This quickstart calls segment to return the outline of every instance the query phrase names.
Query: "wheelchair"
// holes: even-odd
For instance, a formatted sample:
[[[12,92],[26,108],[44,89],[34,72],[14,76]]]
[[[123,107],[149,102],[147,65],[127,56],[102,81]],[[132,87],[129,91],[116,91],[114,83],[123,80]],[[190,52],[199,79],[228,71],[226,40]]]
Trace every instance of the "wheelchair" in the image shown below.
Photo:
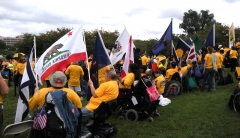
[[[106,102],[102,102],[96,110],[94,111],[93,118],[91,119],[92,121],[86,125],[91,133],[92,133],[92,138],[103,138],[115,136],[117,134],[117,130],[116,126],[112,123],[107,123],[106,121],[112,114],[112,110],[113,106],[116,106],[116,100],[112,100],[114,101]]]
[[[117,99],[117,109],[116,107],[115,111],[118,111],[119,108],[120,110],[118,119],[122,120],[125,119],[129,121],[136,121],[141,120],[147,118],[148,121],[151,122],[153,121],[153,118],[149,115],[153,114],[155,116],[160,116],[159,112],[158,114],[157,111],[157,105],[159,104],[159,100],[153,101],[151,102],[147,92],[146,93],[146,88],[143,84],[142,80],[138,80],[134,82],[137,85],[132,86],[132,89],[119,89],[119,95]],[[145,77],[141,77],[140,79],[143,79],[145,84],[149,87],[150,86],[152,85],[150,80]]]
[[[183,89],[180,76],[178,73],[179,72],[174,73],[171,79],[172,80],[166,83],[164,93],[162,95],[165,97],[177,96],[180,95],[183,90]]]

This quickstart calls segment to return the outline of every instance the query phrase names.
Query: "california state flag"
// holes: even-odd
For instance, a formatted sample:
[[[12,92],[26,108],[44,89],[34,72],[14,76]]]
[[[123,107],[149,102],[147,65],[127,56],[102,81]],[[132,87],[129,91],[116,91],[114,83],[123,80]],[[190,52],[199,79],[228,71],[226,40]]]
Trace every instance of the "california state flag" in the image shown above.
[[[112,64],[113,65],[115,64],[122,59],[123,55],[125,54],[128,49],[129,41],[130,36],[126,28],[125,27],[123,31],[120,35],[115,42],[115,46],[113,47],[111,52],[110,57],[109,57]],[[134,43],[132,41],[132,46],[135,47]]]
[[[86,48],[85,44],[83,40],[83,30],[82,25],[76,28],[75,28],[66,34],[50,46],[41,56],[38,60],[35,66],[35,70],[39,78],[40,83],[42,84],[45,78],[55,71],[60,71],[68,66],[71,62],[75,61],[84,60],[86,59]]]
[[[133,49],[132,36],[130,36],[129,40],[128,47],[125,57],[123,67],[121,73],[121,78],[125,77],[128,73],[128,71],[129,65],[134,63]]]

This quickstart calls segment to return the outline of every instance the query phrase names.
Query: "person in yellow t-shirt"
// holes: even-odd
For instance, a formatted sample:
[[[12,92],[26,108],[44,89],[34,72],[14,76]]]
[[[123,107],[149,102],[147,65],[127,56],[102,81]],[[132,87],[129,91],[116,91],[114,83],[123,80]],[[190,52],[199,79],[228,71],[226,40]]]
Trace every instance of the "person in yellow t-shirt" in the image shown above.
[[[18,63],[17,59],[13,59],[12,63],[14,67],[14,72],[16,69],[16,67]]]
[[[135,80],[139,80],[141,76],[139,67],[138,65],[134,63],[135,64],[130,64],[128,70],[129,73],[124,77],[122,79],[118,77],[119,83],[120,81],[119,85],[119,88],[126,89],[131,89],[131,87],[133,84]]]
[[[6,58],[3,58],[2,65],[2,71],[4,71],[8,65],[9,64]]]
[[[102,102],[107,102],[116,99],[119,93],[118,82],[116,81],[117,77],[115,71],[113,70],[107,70],[105,76],[106,82],[102,83],[99,87],[100,88],[95,89],[93,85],[93,82],[89,78],[88,84],[90,88],[92,95],[91,99],[90,100],[86,106],[81,109],[82,113],[82,135],[80,136],[85,137],[90,137],[91,135],[90,131],[87,129],[86,125],[90,119],[91,117],[92,119],[94,110],[96,110],[101,103]]]
[[[148,60],[146,52],[141,58],[142,62],[142,66],[143,65],[147,66]]]
[[[110,67],[108,66],[106,66],[98,70],[98,80],[99,86],[106,81],[105,77],[106,71],[110,70]]]
[[[219,79],[223,78],[222,66],[223,62],[223,54],[222,56],[219,52],[219,49],[215,49],[217,50],[216,55],[216,61],[217,69],[219,77]]]
[[[170,82],[173,74],[177,72],[178,72],[177,66],[176,62],[172,62],[170,65],[170,69],[167,70],[166,73],[165,79],[169,82]]]
[[[1,74],[0,72],[0,132],[2,132],[3,120],[3,96],[6,96],[9,92],[9,88],[7,84]]]
[[[36,88],[35,89],[34,95],[30,98],[28,102],[30,110],[32,111],[36,109],[36,108],[40,108],[44,105],[46,96],[50,91],[61,90],[65,92],[66,92],[66,96],[69,101],[77,108],[79,112],[81,112],[82,104],[79,96],[72,90],[68,88],[64,88],[67,82],[67,78],[65,74],[64,73],[60,71],[55,71],[57,72],[53,72],[50,76],[50,81],[51,87],[45,88],[40,89]],[[81,130],[80,127],[77,127],[76,130],[77,134],[80,134]],[[82,125],[81,124],[81,122],[79,121],[78,126]],[[79,120],[81,119],[80,115],[78,119]]]
[[[213,68],[213,63],[212,58],[213,48],[211,47],[209,47],[207,48],[208,52],[205,56],[204,61],[205,61],[204,65],[204,69],[203,71],[204,77],[202,82],[202,86],[200,90],[202,92],[204,91],[205,85],[207,80],[209,80],[208,88],[208,92],[212,91],[213,85],[213,80],[214,74],[215,72]]]
[[[74,62],[72,62],[72,64],[68,66],[65,72],[66,75],[69,75],[68,85],[68,89],[69,88],[76,92],[76,93],[81,91],[80,82],[81,78],[83,78],[84,73],[82,67],[78,65],[78,62],[76,61]]]
[[[237,63],[238,52],[237,52],[235,47],[233,46],[231,50],[230,51],[230,71],[233,72],[235,71]]]
[[[166,80],[165,79],[163,75],[162,75],[160,70],[158,69],[154,72],[155,78],[156,76],[155,80],[155,84],[157,89],[160,94],[164,93],[165,85],[161,85],[162,82]]]
[[[17,65],[14,75],[17,76],[18,74],[18,81],[20,85],[22,79],[22,75],[23,75],[26,64],[26,59],[23,57],[21,57],[19,63]]]

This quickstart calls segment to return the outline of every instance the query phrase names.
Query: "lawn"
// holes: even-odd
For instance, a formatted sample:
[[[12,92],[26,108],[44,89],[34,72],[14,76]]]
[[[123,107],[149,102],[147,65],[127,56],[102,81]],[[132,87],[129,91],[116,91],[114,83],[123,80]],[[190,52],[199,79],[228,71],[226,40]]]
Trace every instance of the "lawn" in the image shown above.
[[[114,123],[118,129],[118,133],[116,137],[121,138],[159,138],[159,137],[163,138],[190,137],[199,138],[203,137],[214,138],[221,138],[225,137],[232,138],[240,138],[240,115],[236,113],[232,110],[227,107],[227,104],[231,95],[233,92],[233,87],[237,84],[237,80],[234,78],[234,83],[223,86],[216,86],[217,91],[209,92],[200,92],[196,89],[190,92],[184,92],[179,96],[175,97],[171,97],[171,104],[164,107],[160,106],[158,108],[158,112],[162,115],[159,117],[154,117],[154,122],[148,122],[147,120],[143,120],[136,122],[132,122],[124,120],[117,120],[117,113],[113,113],[113,115],[109,118],[108,122]],[[11,90],[8,96],[4,97],[4,127],[14,122],[16,107],[18,97],[14,97],[13,87],[11,87]],[[19,134],[18,138],[25,138],[27,133],[24,133],[20,135]],[[83,105],[86,105],[86,101],[83,101]],[[14,136],[7,136],[7,138],[10,138]],[[234,77],[233,72],[230,74]]]

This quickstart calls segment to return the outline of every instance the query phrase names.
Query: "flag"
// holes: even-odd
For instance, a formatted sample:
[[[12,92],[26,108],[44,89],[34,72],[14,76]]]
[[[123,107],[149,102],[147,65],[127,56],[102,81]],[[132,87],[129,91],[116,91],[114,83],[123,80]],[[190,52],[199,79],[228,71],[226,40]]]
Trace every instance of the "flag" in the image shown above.
[[[111,64],[108,54],[102,39],[101,34],[97,31],[95,43],[93,57],[92,63],[92,67],[90,71],[91,77],[93,74],[96,78],[96,82],[94,82],[94,85],[96,89],[98,86],[98,76],[97,74],[98,70],[102,68]]]
[[[186,60],[191,59],[191,61],[197,61],[196,56],[195,47],[191,47],[190,51],[189,52]]]
[[[193,40],[193,43],[196,51],[199,52],[197,51],[201,50],[202,46],[202,44],[200,40],[196,34]]]
[[[121,78],[125,77],[128,73],[129,64],[133,64],[134,60],[133,53],[132,38],[132,36],[130,36],[129,42],[128,49],[126,53],[123,66],[121,74]]]
[[[154,46],[153,44],[152,51],[155,55],[162,51],[162,50],[166,48],[167,44],[167,40],[168,41],[172,40],[172,21],[171,21],[168,27],[161,38],[160,39]]]
[[[130,36],[126,28],[126,26],[123,31],[120,35],[115,42],[115,44],[113,48],[112,49],[110,56],[110,60],[113,66],[115,64],[122,59],[123,55],[125,54],[128,49],[129,41]],[[132,41],[132,46],[135,47],[134,43]]]
[[[39,82],[42,84],[45,78],[49,76],[52,72],[56,71],[60,71],[68,66],[71,62],[75,61],[84,60],[86,59],[86,48],[85,44],[83,40],[83,30],[82,26],[80,26],[70,31],[54,43],[43,53],[36,64],[35,69],[35,70],[39,77]]]
[[[235,39],[235,33],[234,28],[234,24],[233,22],[229,30],[229,47],[230,49],[233,45],[234,47]]]
[[[170,51],[170,56],[174,57],[173,58],[173,62],[174,60],[178,65],[179,61],[179,58],[177,56],[176,51],[172,40],[171,50]]]
[[[184,41],[179,37],[178,42],[176,48],[176,50],[178,58],[182,56],[186,51],[190,51],[190,46]]]
[[[205,41],[202,47],[206,47],[211,46],[215,47],[215,24],[214,24],[207,37],[205,40]]]
[[[23,73],[22,80],[20,84],[19,91],[19,96],[16,110],[15,123],[17,123],[22,122],[27,115],[28,115],[29,111],[29,107],[28,103],[29,97],[29,85],[32,85],[36,83],[36,81],[33,70],[31,65],[33,54],[33,47],[32,45],[30,53],[26,62],[26,65]]]

